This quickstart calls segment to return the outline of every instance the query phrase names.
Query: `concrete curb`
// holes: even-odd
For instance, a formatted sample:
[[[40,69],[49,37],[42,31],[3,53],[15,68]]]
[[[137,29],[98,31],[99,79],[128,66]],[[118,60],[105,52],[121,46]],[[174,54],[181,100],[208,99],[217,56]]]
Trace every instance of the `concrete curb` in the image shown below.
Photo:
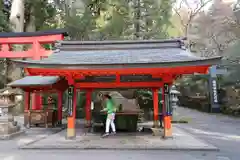
[[[19,145],[18,147],[19,149],[23,149],[23,148],[35,143],[46,138],[51,135],[57,134],[66,128],[62,127],[62,128],[52,134],[48,134],[41,137],[36,138],[31,141],[24,144]]]
[[[57,146],[24,146],[20,148],[24,150],[161,150],[184,151],[219,151],[219,149],[217,148],[201,148],[187,148],[169,147],[146,147],[148,148],[142,147],[135,148],[131,147],[120,148],[114,147],[85,147],[71,146],[67,147]]]
[[[0,135],[0,140],[9,140],[15,138],[24,134],[25,134],[25,130],[21,130],[15,133],[10,134]]]
[[[172,120],[171,123],[176,123],[174,124],[179,123],[190,123],[188,121],[182,120]]]

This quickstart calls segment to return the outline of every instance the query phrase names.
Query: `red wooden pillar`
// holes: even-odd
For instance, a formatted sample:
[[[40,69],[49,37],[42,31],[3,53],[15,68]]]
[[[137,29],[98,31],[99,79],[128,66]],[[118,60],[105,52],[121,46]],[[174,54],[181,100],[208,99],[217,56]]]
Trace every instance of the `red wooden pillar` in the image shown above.
[[[33,93],[32,96],[32,110],[38,110],[42,109],[42,95],[41,97],[40,93]]]
[[[67,126],[67,134],[66,138],[69,139],[74,139],[76,136],[75,121],[76,123],[76,114],[77,98],[77,91],[75,85],[73,88],[73,95],[71,96],[72,100],[72,106],[68,106],[71,107],[72,107],[72,114],[68,116],[67,121],[68,119]]]
[[[27,111],[30,109],[30,92],[23,92],[25,93],[24,100],[25,98],[24,103],[24,110]]]
[[[58,123],[61,124],[62,122],[62,110],[63,96],[63,92],[62,91],[58,91]]]
[[[166,108],[165,93],[165,88],[163,85],[162,92],[162,96],[163,104],[162,102],[163,108],[163,113],[164,129],[164,133],[163,137],[166,138],[172,138],[172,128],[171,121],[171,117],[172,116],[168,115]],[[169,89],[168,90],[169,92]]]
[[[157,110],[159,110],[158,106],[159,108],[158,101],[159,101],[158,98],[158,90],[159,89],[155,88],[153,90],[153,100],[154,114],[154,128],[159,128],[159,111]]]
[[[166,110],[165,99],[164,86],[162,88],[162,112],[163,120],[166,114]]]
[[[86,124],[88,127],[91,123],[91,102],[92,90],[88,89],[87,91],[86,89],[86,103],[85,106],[86,104],[85,108]]]
[[[75,86],[74,85],[73,98],[73,115],[74,119],[76,119],[76,115],[77,105],[77,90]]]
[[[41,51],[41,46],[39,42],[37,41],[39,40],[34,39],[33,41],[32,50],[35,52],[33,52],[34,54],[32,55],[33,60],[40,60],[41,58],[41,54],[40,49]],[[41,110],[42,108],[42,96],[38,93],[34,93],[33,95],[32,104],[33,108],[31,109],[36,110]]]

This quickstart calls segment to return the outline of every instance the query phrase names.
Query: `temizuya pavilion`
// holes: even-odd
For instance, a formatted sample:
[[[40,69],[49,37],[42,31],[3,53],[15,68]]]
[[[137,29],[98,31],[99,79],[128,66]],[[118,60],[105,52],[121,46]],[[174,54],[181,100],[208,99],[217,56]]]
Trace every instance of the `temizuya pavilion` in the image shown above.
[[[196,73],[205,74],[208,72],[208,68],[212,65],[220,63],[221,57],[204,58],[195,56],[191,54],[186,50],[184,48],[182,40],[178,39],[172,39],[170,40],[155,40],[133,41],[62,41],[58,43],[57,49],[53,54],[46,58],[39,60],[16,60],[15,63],[20,66],[25,68],[25,71],[29,73],[28,80],[32,76],[47,76],[48,80],[51,75],[56,81],[56,75],[59,84],[57,86],[69,88],[69,108],[70,112],[68,117],[67,138],[71,138],[75,137],[76,98],[76,89],[87,90],[86,120],[91,121],[91,111],[89,102],[91,102],[91,91],[95,89],[124,88],[151,88],[153,92],[154,108],[154,124],[156,128],[158,125],[158,91],[161,87],[165,93],[167,86],[171,85],[176,78],[184,74],[192,74]],[[165,113],[164,120],[164,137],[172,136],[171,125],[171,121],[169,116]],[[16,83],[10,83],[13,86],[22,88],[21,85],[26,77]],[[39,77],[43,80],[45,77]],[[164,93],[162,99],[164,100]],[[164,101],[163,106],[165,106]]]

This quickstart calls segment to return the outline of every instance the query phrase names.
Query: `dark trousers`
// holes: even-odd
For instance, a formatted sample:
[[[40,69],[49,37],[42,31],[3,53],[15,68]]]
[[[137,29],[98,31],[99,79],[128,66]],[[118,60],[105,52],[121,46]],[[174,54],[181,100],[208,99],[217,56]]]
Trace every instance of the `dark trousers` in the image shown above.
[[[159,117],[160,127],[163,127],[163,115],[161,114],[159,114]]]

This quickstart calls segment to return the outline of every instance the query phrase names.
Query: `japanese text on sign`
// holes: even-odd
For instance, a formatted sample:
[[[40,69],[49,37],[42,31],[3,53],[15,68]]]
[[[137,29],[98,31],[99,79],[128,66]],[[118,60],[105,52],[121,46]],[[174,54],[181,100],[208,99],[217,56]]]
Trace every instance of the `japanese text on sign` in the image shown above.
[[[214,80],[212,81],[213,93],[213,99],[214,103],[218,103],[218,98],[217,95],[218,97],[217,90],[217,85],[216,80]]]

